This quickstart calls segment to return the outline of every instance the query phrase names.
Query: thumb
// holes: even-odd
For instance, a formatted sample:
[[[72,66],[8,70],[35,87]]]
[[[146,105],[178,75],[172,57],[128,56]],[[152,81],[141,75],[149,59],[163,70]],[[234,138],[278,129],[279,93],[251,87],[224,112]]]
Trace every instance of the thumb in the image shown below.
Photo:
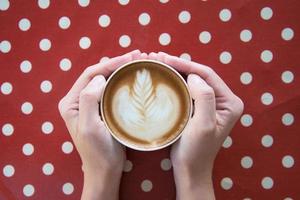
[[[81,126],[90,126],[92,122],[93,123],[99,121],[100,121],[99,110],[99,104],[104,88],[106,82],[104,76],[100,75],[98,75],[94,77],[80,93],[79,100],[79,121]]]
[[[215,94],[213,88],[208,85],[200,76],[194,74],[190,74],[187,80],[191,95],[194,100],[194,114],[191,120],[192,124],[203,126],[215,126],[216,118],[216,111]]]

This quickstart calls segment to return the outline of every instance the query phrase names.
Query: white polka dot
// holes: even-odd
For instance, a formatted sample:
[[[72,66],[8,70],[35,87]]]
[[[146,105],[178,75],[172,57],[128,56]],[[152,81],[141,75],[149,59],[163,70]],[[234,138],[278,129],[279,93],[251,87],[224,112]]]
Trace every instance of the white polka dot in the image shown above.
[[[43,123],[41,129],[44,134],[48,134],[52,133],[54,128],[52,123],[48,121],[47,121]]]
[[[23,189],[23,193],[26,197],[30,197],[33,196],[33,195],[35,191],[35,189],[33,185],[29,184],[28,184],[24,186]]]
[[[266,63],[268,63],[272,61],[273,57],[273,53],[269,50],[264,50],[261,54],[261,60]]]
[[[244,29],[246,30],[242,30],[240,33],[240,37],[241,41],[245,42],[249,42],[252,38],[252,34],[250,30]]]
[[[268,105],[272,104],[273,100],[273,95],[271,93],[267,92],[266,92],[264,93],[263,93],[261,97],[261,101],[264,105]]]
[[[20,29],[20,30],[25,31],[29,30],[31,26],[31,23],[28,19],[24,18],[20,20],[18,24]]]
[[[47,9],[48,8],[50,4],[50,0],[38,0],[38,6],[42,9]]]
[[[104,28],[109,26],[111,21],[110,17],[107,15],[101,15],[98,20],[99,25]]]
[[[1,0],[0,3],[0,10],[3,11],[7,10],[9,8],[10,4],[11,3],[7,0]]]
[[[263,7],[265,8],[261,9],[260,15],[262,19],[267,20],[271,19],[273,15],[273,11],[272,10],[270,7]]]
[[[8,123],[4,124],[2,127],[2,131],[3,135],[7,136],[11,136],[13,134],[14,130],[14,128],[12,124]]]
[[[290,28],[284,28],[281,33],[281,35],[282,39],[287,41],[291,40],[294,36],[294,31]]]
[[[293,167],[294,163],[294,158],[292,156],[288,155],[287,155],[283,157],[282,160],[282,164],[285,168],[289,168]]]
[[[281,74],[281,78],[283,82],[287,84],[293,82],[294,76],[293,72],[289,71],[285,71]]]
[[[123,171],[126,172],[130,172],[132,170],[133,166],[132,162],[130,160],[126,160],[124,166]]]
[[[34,152],[34,147],[31,143],[27,143],[23,145],[22,150],[24,155],[29,156],[33,154]]]
[[[67,29],[70,27],[71,23],[71,22],[69,18],[70,17],[64,16],[60,18],[58,23],[60,28],[63,29]]]
[[[232,143],[232,138],[229,136],[228,135],[222,145],[223,148],[227,148],[231,147],[233,142]]]
[[[242,84],[247,85],[251,83],[252,81],[252,77],[251,73],[247,72],[243,72],[240,77],[240,80]]]
[[[227,177],[226,177],[222,179],[221,182],[221,186],[224,190],[228,190],[232,188],[233,184],[233,182],[231,178]]]
[[[171,160],[167,158],[166,158],[162,160],[161,161],[160,165],[162,170],[167,171],[171,169],[172,165]]]
[[[138,19],[140,24],[144,26],[148,25],[150,23],[151,19],[150,15],[147,13],[143,13],[139,15],[139,19]]]
[[[294,116],[290,113],[285,113],[282,117],[282,123],[287,126],[289,126],[293,124],[294,120]]]
[[[170,34],[166,33],[162,33],[159,37],[159,43],[164,46],[169,45],[171,41],[171,37]]]
[[[67,58],[63,58],[60,62],[59,65],[61,70],[63,71],[67,71],[71,69],[72,65],[71,61],[69,61],[71,60]]]
[[[3,40],[0,44],[0,51],[3,53],[8,53],[11,49],[11,43],[9,41],[5,40]]]
[[[12,84],[8,82],[5,82],[1,84],[1,90],[2,94],[7,95],[11,94],[11,93],[13,89],[13,88]]]
[[[90,1],[91,0],[78,0],[78,4],[82,7],[87,7],[89,5]]]
[[[241,161],[241,166],[246,169],[248,169],[252,167],[253,163],[253,160],[250,156],[246,156],[242,158]]]
[[[228,9],[222,9],[219,14],[219,16],[220,20],[224,22],[228,22],[231,18],[231,11]]]
[[[54,167],[53,164],[49,163],[45,163],[42,168],[43,173],[46,175],[52,175],[54,171]]]
[[[251,115],[249,114],[244,114],[243,116],[242,114],[241,120],[240,118],[241,123],[244,127],[248,127],[252,125],[253,121],[253,119]]]
[[[141,185],[141,189],[145,192],[148,192],[152,190],[153,186],[152,182],[151,181],[146,179],[147,180],[142,181]]]
[[[220,62],[224,64],[229,64],[231,62],[232,58],[231,54],[230,53],[230,52],[225,51],[221,53],[219,57]]]
[[[21,109],[22,113],[27,115],[31,113],[33,111],[33,107],[31,103],[29,102],[24,102],[21,107]]]
[[[131,43],[131,38],[127,35],[122,35],[119,39],[119,45],[124,48],[129,47]]]
[[[288,197],[287,197],[282,200],[294,200],[292,198]]]
[[[261,140],[262,145],[267,148],[272,146],[273,142],[273,137],[270,135],[264,135]]]
[[[209,43],[211,39],[211,35],[210,32],[206,31],[204,31],[200,33],[199,36],[199,41],[204,44],[205,44]]]
[[[106,56],[105,56],[100,59],[100,63],[104,63],[108,61],[110,58]]]
[[[31,71],[32,67],[32,65],[30,61],[26,60],[25,60],[21,62],[20,66],[20,70],[24,73],[29,73]]]
[[[49,80],[45,80],[41,82],[40,87],[41,91],[44,93],[49,93],[52,89],[52,84]]]
[[[159,0],[160,2],[164,4],[169,2],[169,0]]]
[[[91,43],[91,41],[89,37],[81,37],[80,41],[79,42],[79,46],[83,49],[88,49],[90,47]]]
[[[43,51],[48,51],[51,47],[51,41],[48,39],[42,39],[39,44],[40,49]]]
[[[272,188],[274,183],[272,178],[270,177],[264,177],[261,182],[262,187],[265,189],[271,189]]]
[[[67,195],[69,195],[73,193],[74,189],[74,187],[72,183],[65,183],[62,188],[63,193]]]
[[[73,150],[73,144],[71,142],[67,141],[63,143],[62,146],[62,151],[66,154],[70,154]]]
[[[118,0],[119,4],[123,5],[127,5],[129,2],[129,0]]]
[[[191,61],[191,57],[190,54],[186,53],[182,53],[180,56],[180,58]]]
[[[6,177],[12,177],[14,175],[15,171],[15,170],[14,166],[10,165],[6,165],[5,167],[4,165],[3,171],[3,175]]]
[[[253,200],[250,198],[245,198],[242,200]]]
[[[191,19],[191,14],[187,11],[181,11],[178,16],[179,21],[184,24],[188,23]]]

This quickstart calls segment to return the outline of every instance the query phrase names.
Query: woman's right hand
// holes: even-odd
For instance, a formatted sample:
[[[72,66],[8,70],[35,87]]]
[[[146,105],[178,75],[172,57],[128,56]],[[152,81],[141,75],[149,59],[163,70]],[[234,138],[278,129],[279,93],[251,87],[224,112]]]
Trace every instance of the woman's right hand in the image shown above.
[[[220,77],[210,68],[204,65],[194,62],[189,61],[161,52],[157,53],[149,53],[148,58],[160,61],[169,65],[179,71],[188,75],[187,83],[195,106],[194,114],[183,132],[182,137],[172,146],[171,155],[177,192],[177,199],[215,199],[214,195],[212,181],[212,173],[214,160],[221,146],[236,122],[239,118],[243,111],[243,103],[241,99],[235,95]]]

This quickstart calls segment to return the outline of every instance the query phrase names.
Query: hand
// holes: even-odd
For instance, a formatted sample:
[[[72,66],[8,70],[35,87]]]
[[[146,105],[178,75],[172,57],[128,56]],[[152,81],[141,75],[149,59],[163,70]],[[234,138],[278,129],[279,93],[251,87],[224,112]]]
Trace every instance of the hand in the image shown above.
[[[68,93],[63,97],[59,103],[59,110],[79,154],[82,160],[84,176],[84,184],[82,196],[83,200],[92,199],[118,199],[118,190],[123,167],[126,159],[125,149],[121,144],[114,140],[105,127],[99,116],[99,103],[106,82],[105,77],[109,75],[118,67],[132,60],[144,58],[147,56],[144,52],[142,55],[138,49],[129,53],[110,59],[106,62],[97,64],[86,68],[76,81]]]
[[[188,75],[188,85],[194,104],[194,115],[183,132],[181,139],[172,146],[171,153],[171,159],[173,166],[178,199],[215,199],[212,184],[212,172],[214,160],[221,146],[243,111],[243,103],[241,99],[235,95],[219,76],[210,68],[201,64],[181,59],[162,52],[157,53],[151,53],[147,58],[158,60],[167,64],[175,68],[175,69]]]

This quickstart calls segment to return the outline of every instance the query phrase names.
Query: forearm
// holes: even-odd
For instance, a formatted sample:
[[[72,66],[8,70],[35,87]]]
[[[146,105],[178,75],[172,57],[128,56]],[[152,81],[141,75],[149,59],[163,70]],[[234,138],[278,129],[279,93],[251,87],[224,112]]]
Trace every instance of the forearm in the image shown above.
[[[101,172],[99,173],[84,173],[84,184],[82,193],[81,200],[103,200],[101,199],[110,200],[115,200],[119,199],[119,188],[122,172],[116,172],[112,173],[110,172]]]
[[[187,199],[192,200],[215,200],[215,198],[212,179],[210,174],[204,175],[206,176],[201,176],[180,170],[181,171],[175,172],[174,171],[174,176],[176,187],[176,199],[179,200],[183,200]]]

